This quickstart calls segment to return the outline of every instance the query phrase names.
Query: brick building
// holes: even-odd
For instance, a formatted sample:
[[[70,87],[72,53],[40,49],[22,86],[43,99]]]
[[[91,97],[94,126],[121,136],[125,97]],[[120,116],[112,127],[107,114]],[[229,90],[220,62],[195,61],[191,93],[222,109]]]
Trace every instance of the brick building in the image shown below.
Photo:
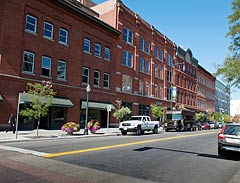
[[[17,114],[17,106],[24,108],[31,102],[31,98],[24,97],[23,92],[26,88],[26,82],[40,82],[44,80],[51,80],[54,88],[57,92],[52,106],[47,117],[43,119],[40,128],[51,129],[58,129],[66,121],[84,121],[86,108],[86,87],[89,83],[92,89],[89,95],[89,117],[100,121],[102,127],[106,127],[107,115],[106,106],[114,104],[117,99],[121,99],[124,106],[128,106],[132,111],[133,115],[143,114],[150,115],[150,104],[156,103],[167,108],[176,108],[183,105],[189,109],[198,110],[204,110],[197,105],[199,100],[204,100],[207,105],[205,98],[198,99],[197,90],[198,82],[197,77],[199,69],[201,76],[210,79],[202,67],[198,68],[198,60],[194,58],[190,49],[185,50],[169,39],[118,0],[110,0],[98,5],[88,0],[40,0],[36,1],[26,0],[9,0],[0,2],[0,81],[0,123],[6,123],[11,112]],[[20,117],[19,122],[20,129],[35,129],[36,123],[26,118]],[[117,120],[111,115],[110,122],[116,124]],[[176,92],[171,92],[172,86]],[[213,104],[210,99],[211,109]]]

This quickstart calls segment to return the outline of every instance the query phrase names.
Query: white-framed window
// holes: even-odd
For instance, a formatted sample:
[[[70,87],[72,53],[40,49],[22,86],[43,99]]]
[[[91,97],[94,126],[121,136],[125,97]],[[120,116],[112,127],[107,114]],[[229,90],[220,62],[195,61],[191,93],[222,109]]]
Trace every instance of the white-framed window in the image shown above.
[[[158,47],[155,46],[154,49],[154,57],[157,59],[159,59],[159,51]]]
[[[50,23],[45,21],[44,23],[44,27],[43,36],[45,38],[51,39],[52,41],[53,37],[53,34],[54,28],[53,24]]]
[[[131,45],[133,45],[133,34],[131,30],[125,27],[124,26],[123,33],[123,41]]]
[[[140,79],[139,82],[139,94],[144,95],[144,81]]]
[[[89,53],[91,52],[91,42],[88,38],[84,38],[84,44],[83,51]]]
[[[104,59],[110,61],[111,59],[111,49],[107,47],[105,47],[104,50]]]
[[[139,59],[139,72],[145,73],[144,72],[144,60],[141,56]]]
[[[149,89],[150,91],[149,84],[150,83],[146,82],[145,87],[145,92],[146,96],[149,96],[150,94]]]
[[[62,80],[66,80],[66,62],[61,60],[58,60],[57,73],[57,79]]]
[[[132,91],[132,78],[130,76],[126,75],[122,75],[122,91],[131,93]]]
[[[84,84],[88,84],[89,82],[89,68],[85,67],[83,67],[82,72],[82,83]]]
[[[173,58],[171,54],[168,54],[167,57],[167,64],[171,66],[173,65]]]
[[[64,29],[65,28],[60,28],[59,31],[59,43],[66,45],[68,45],[68,30]]]
[[[97,43],[95,43],[94,54],[96,56],[101,57],[101,44]]]
[[[146,53],[150,54],[150,42],[148,41],[146,41],[146,51],[145,49]]]
[[[163,96],[163,90],[164,92],[163,87],[164,86],[160,86],[159,89],[159,98],[161,99],[165,98]]]
[[[140,46],[139,44],[139,50],[144,51],[144,38],[142,37],[139,38],[139,42]]]
[[[150,63],[147,59],[145,62],[145,70],[146,74],[150,74]]]
[[[125,50],[123,52],[122,64],[125,66],[132,68],[133,66],[133,57],[132,53],[129,52]]]
[[[51,58],[46,56],[42,56],[42,60],[41,71],[41,75],[44,76],[51,77],[51,70],[52,60]]]
[[[155,64],[154,69],[155,73],[155,77],[157,77],[158,79],[159,75],[158,64]]]
[[[171,71],[167,71],[167,81],[171,83],[172,81],[172,72]]]
[[[37,18],[33,16],[29,15],[27,15],[26,18],[26,25],[25,30],[32,33],[36,33],[37,31]]]
[[[96,70],[94,70],[94,86],[99,87],[100,87],[100,71]]]
[[[104,73],[104,88],[110,88],[110,74],[106,73]]]
[[[163,79],[164,74],[164,70],[162,66],[160,66],[159,69],[159,78],[162,79]]]
[[[23,56],[23,64],[22,71],[25,73],[29,73],[33,74],[34,72],[35,56],[36,55],[32,52],[28,51],[24,51]]]

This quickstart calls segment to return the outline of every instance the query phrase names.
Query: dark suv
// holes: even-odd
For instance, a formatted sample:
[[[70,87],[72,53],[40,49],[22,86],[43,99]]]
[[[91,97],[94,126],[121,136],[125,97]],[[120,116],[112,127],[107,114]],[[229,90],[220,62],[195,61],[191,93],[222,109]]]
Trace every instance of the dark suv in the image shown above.
[[[240,123],[236,124],[225,124],[222,129],[220,133],[218,135],[218,153],[220,156],[224,156],[228,153],[226,152],[240,152]]]

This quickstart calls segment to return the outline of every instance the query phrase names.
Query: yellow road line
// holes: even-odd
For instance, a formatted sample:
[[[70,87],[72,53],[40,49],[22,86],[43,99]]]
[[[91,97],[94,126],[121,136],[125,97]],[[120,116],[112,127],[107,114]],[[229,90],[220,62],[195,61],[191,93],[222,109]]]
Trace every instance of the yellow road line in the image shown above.
[[[98,151],[103,150],[116,148],[129,146],[141,144],[154,142],[168,140],[183,138],[195,136],[199,136],[203,135],[217,133],[215,132],[206,132],[208,133],[203,133],[187,135],[178,136],[162,138],[148,140],[133,142],[121,144],[113,145],[109,146],[105,146],[93,148],[91,148],[79,150],[70,151],[57,153],[50,153],[43,156],[43,157],[48,158],[56,157],[61,156],[67,155],[78,154],[87,152]]]

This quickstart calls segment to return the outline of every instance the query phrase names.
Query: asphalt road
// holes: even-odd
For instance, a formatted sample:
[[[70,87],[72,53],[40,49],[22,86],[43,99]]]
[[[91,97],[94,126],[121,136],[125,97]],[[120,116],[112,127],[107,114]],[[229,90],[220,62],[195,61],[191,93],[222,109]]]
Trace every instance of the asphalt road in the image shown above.
[[[50,160],[57,164],[62,163],[61,171],[58,165],[54,168],[61,172],[66,173],[68,168],[71,168],[73,176],[78,177],[74,171],[82,171],[81,179],[92,182],[145,182],[188,183],[227,183],[237,173],[240,168],[240,159],[222,158],[217,155],[217,131],[205,131],[203,132],[187,132],[183,133],[173,132],[164,133],[164,134],[136,136],[135,135],[88,138],[60,139],[56,140],[10,143],[6,143],[3,145],[26,149],[46,153],[45,158],[41,157],[38,160],[40,161],[44,159],[38,166],[45,163],[45,167]],[[38,164],[32,161],[28,164]],[[55,171],[53,167],[51,170]],[[78,169],[80,166],[82,169]]]

